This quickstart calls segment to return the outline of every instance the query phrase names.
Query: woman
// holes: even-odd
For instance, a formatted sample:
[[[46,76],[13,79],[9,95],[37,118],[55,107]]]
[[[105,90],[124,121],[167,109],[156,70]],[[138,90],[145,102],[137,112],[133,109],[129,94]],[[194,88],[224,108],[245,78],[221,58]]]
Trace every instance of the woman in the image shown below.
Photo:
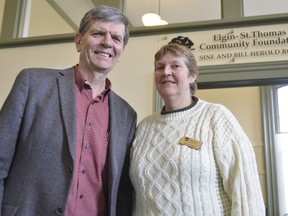
[[[252,145],[239,124],[231,112],[221,105],[209,103],[196,97],[197,81],[198,72],[195,59],[190,49],[182,45],[176,44],[169,44],[163,46],[155,55],[155,82],[157,90],[164,100],[165,104],[162,110],[147,117],[139,123],[131,154],[131,161],[130,174],[136,193],[136,202],[134,212],[135,216],[154,215],[193,215],[197,216],[206,215],[249,215],[254,216],[265,215],[265,209],[258,176],[257,167]]]

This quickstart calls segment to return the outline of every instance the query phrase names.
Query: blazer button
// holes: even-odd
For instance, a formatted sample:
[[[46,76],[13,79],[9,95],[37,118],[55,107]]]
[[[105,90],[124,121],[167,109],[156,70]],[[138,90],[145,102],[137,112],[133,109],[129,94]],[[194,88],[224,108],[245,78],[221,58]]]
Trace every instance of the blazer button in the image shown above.
[[[62,215],[63,213],[63,212],[62,208],[57,208],[56,213],[58,215]]]

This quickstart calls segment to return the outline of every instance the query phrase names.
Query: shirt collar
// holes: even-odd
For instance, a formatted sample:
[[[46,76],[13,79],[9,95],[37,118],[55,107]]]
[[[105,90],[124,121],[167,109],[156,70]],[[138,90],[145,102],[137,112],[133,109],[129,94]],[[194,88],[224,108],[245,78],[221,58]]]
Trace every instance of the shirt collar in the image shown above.
[[[75,82],[76,85],[81,92],[84,88],[91,88],[89,84],[85,83],[86,81],[86,80],[82,74],[81,75],[80,69],[78,64],[74,66]],[[112,85],[110,80],[107,78],[106,77],[105,84],[105,90],[100,94],[104,96],[105,96],[110,92],[111,88]]]

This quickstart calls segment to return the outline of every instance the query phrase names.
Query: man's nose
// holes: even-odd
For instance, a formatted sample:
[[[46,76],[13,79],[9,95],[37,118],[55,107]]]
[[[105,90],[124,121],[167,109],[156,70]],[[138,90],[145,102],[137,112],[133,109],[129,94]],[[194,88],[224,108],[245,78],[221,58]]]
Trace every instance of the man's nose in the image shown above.
[[[103,38],[101,42],[102,45],[106,47],[111,47],[112,45],[112,39],[110,35],[106,34],[103,36]]]

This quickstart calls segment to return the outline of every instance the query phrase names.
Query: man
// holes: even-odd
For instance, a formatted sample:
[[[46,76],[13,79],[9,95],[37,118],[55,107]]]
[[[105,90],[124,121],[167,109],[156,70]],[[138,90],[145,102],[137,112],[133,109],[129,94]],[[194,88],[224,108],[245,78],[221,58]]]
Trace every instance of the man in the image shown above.
[[[132,206],[132,186],[128,175],[129,165],[129,150],[134,137],[136,122],[136,114],[129,104],[113,92],[107,75],[118,62],[128,41],[129,35],[127,18],[118,10],[107,6],[99,6],[87,12],[81,20],[79,30],[75,37],[76,48],[79,53],[79,63],[71,68],[60,70],[37,68],[24,70],[20,72],[0,112],[0,199],[2,216],[64,215],[68,216],[77,215],[83,216],[90,215],[104,216],[109,215],[130,215]]]

